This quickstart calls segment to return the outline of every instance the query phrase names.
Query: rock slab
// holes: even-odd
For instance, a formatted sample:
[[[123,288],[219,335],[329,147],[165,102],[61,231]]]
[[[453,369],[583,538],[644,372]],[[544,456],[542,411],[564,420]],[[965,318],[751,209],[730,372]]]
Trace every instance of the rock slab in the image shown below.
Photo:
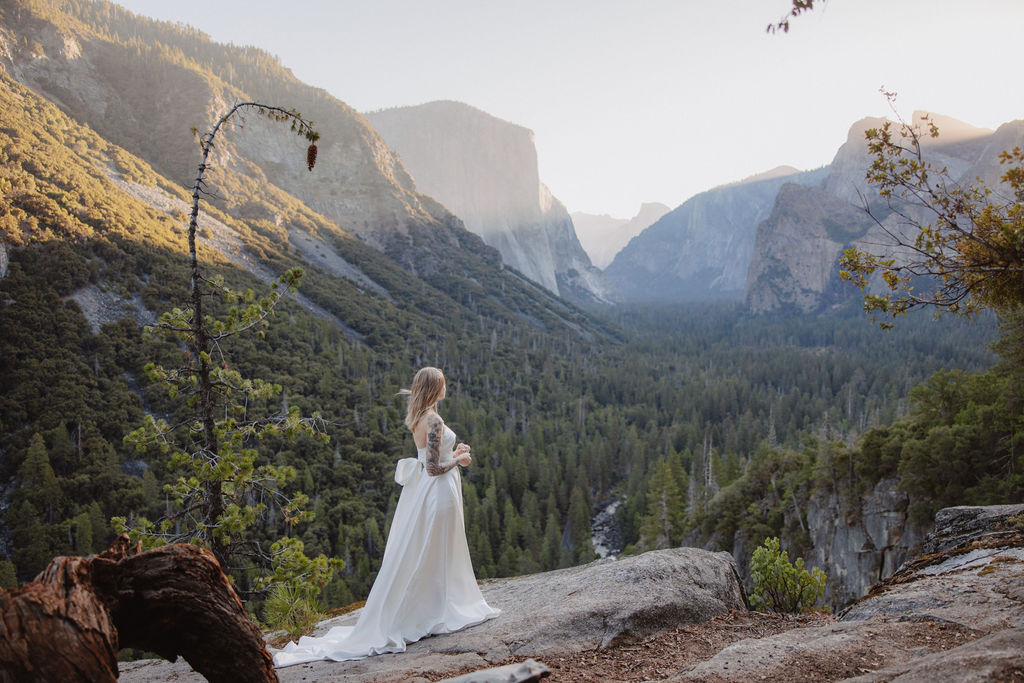
[[[875,584],[867,596],[839,615],[839,622],[827,626],[796,629],[766,638],[744,640],[729,646],[710,659],[676,674],[675,681],[815,680],[814,670],[847,671],[839,680],[853,679],[859,682],[959,680],[1017,680],[1024,675],[1024,529],[1016,527],[1016,516],[1024,513],[1024,506],[951,507],[938,512],[936,529],[924,543],[929,547],[946,549],[914,558],[887,580]]]
[[[1012,525],[1012,519],[1024,516],[1024,504],[1010,505],[980,506],[961,506],[945,508],[937,512],[935,531],[927,537],[923,545],[923,552],[927,554],[941,552],[965,545],[993,532],[1007,528]]]
[[[410,645],[405,653],[381,655],[351,662],[317,662],[278,669],[280,681],[321,680],[364,682],[406,681],[416,677],[483,668],[517,658],[606,647],[617,642],[642,637],[678,626],[698,623],[733,610],[745,610],[745,599],[731,554],[724,552],[713,553],[695,548],[676,548],[544,573],[485,582],[481,589],[489,604],[504,611],[498,618],[456,633],[430,637]],[[149,661],[122,665],[120,681],[202,681],[183,664]],[[321,623],[318,634],[334,626],[355,623],[358,611]]]

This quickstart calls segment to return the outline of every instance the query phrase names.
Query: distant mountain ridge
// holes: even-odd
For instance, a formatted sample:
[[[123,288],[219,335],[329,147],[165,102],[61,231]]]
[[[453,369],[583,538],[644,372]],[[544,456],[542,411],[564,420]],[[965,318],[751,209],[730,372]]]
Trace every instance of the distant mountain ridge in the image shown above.
[[[901,258],[891,247],[891,239],[865,210],[865,204],[888,231],[900,231],[902,219],[865,179],[871,163],[864,131],[883,125],[883,119],[866,118],[852,124],[847,141],[840,147],[819,187],[782,186],[768,218],[758,226],[755,249],[749,268],[745,296],[748,308],[757,314],[790,307],[806,314],[830,310],[860,296],[860,291],[839,279],[838,259],[842,251],[853,246],[889,257]],[[998,158],[999,152],[1024,144],[1024,121],[1009,122],[995,131],[975,127],[945,116],[932,114],[927,118],[939,127],[939,138],[922,137],[923,158],[937,168],[946,168],[955,182],[968,185],[980,178],[990,189],[998,187],[1002,172]],[[925,113],[915,112],[911,121],[923,127]],[[930,219],[910,207],[909,212],[925,225]]]
[[[744,301],[750,310],[758,314],[789,307],[808,314],[834,309],[859,297],[859,291],[839,279],[838,257],[843,250],[855,246],[878,250],[889,238],[865,211],[865,203],[888,230],[898,229],[897,217],[865,178],[871,164],[864,133],[885,123],[881,118],[866,118],[852,124],[847,139],[828,166],[803,173],[785,165],[694,196],[634,237],[605,269],[606,279],[626,302],[675,302],[719,299]],[[1002,181],[998,153],[1024,143],[1024,121],[1008,122],[995,131],[976,127],[946,116],[914,112],[911,123],[926,132],[929,121],[939,127],[939,138],[922,137],[924,158],[937,168],[946,168],[955,182],[972,184],[978,177],[992,189]]]
[[[501,253],[503,261],[551,291],[574,300],[608,302],[609,296],[602,274],[594,267],[580,244],[567,210],[540,180],[532,131],[459,102],[440,101],[414,106],[394,108],[363,114],[394,151],[398,153],[420,190],[438,200],[463,220],[467,228]]]
[[[786,165],[781,165],[763,172],[757,173],[737,181],[724,184],[718,187],[733,187],[749,183],[786,177],[796,175],[802,171],[792,166]]]
[[[612,261],[617,253],[634,237],[670,211],[670,207],[656,202],[642,203],[637,214],[629,219],[612,217],[606,214],[602,215],[589,214],[584,212],[572,212],[571,217],[581,244],[596,267],[604,269]]]
[[[768,176],[755,176],[751,179],[713,189],[694,196],[656,222],[630,241],[604,271],[608,281],[626,301],[641,302],[694,301],[712,299],[742,300],[746,283],[747,269],[753,255],[755,236],[758,223],[768,216],[779,188],[788,181],[813,186],[824,176],[824,169],[800,173],[770,172]]]

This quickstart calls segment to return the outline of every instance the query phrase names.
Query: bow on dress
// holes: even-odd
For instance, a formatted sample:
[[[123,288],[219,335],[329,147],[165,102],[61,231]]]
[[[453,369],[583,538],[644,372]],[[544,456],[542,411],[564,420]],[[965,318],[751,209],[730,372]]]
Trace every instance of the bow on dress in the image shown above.
[[[422,463],[416,458],[404,458],[397,461],[395,476],[395,482],[405,487],[424,470]]]

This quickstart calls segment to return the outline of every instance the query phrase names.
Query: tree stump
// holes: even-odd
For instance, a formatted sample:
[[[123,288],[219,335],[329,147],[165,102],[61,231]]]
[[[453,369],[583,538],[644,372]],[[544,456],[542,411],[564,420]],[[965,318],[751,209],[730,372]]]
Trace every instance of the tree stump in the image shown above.
[[[129,548],[128,537],[123,535],[103,555],[87,557],[57,557],[35,580],[13,591],[0,591],[0,681],[45,681],[68,680],[117,681],[117,653],[120,647],[134,647],[153,651],[172,661],[182,655],[196,671],[212,681],[278,681],[259,629],[249,620],[240,601],[211,553],[189,544],[170,545],[146,552]]]

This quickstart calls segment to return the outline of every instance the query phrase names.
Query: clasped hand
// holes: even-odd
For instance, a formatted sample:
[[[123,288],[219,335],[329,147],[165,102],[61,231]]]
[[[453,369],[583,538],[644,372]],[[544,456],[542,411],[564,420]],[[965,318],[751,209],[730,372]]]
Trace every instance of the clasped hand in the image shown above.
[[[470,453],[470,445],[463,443],[458,443],[454,452],[454,456],[456,461],[463,466],[468,466],[472,460]]]

